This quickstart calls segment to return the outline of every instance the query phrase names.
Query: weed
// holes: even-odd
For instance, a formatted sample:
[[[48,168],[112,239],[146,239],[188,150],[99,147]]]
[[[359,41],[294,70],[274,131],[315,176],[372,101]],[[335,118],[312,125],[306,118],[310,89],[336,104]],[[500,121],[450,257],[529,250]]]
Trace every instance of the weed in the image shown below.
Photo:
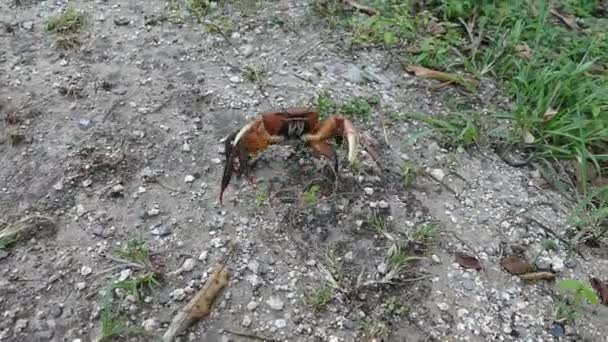
[[[360,329],[365,336],[371,339],[377,338],[384,339],[388,338],[390,333],[389,329],[385,323],[381,321],[377,320],[370,319],[366,319],[361,322]]]
[[[200,18],[205,16],[208,12],[209,8],[209,4],[207,0],[187,0],[187,4],[190,11],[193,15],[195,17],[200,19]]]
[[[318,312],[324,310],[327,305],[332,300],[333,296],[333,288],[326,284],[324,284],[312,290],[307,297],[307,302],[314,310]]]
[[[380,236],[385,236],[389,229],[389,224],[385,219],[384,217],[379,216],[375,213],[372,218],[369,219],[368,224],[371,230]]]
[[[579,313],[576,308],[569,304],[564,302],[558,301],[553,306],[552,316],[554,322],[564,324],[573,324],[579,316]]]
[[[8,238],[4,238],[0,239],[0,250],[7,250],[13,246],[16,242],[17,240],[13,237],[6,237]]]
[[[425,123],[431,126],[432,130],[442,134],[443,138],[441,139],[443,144],[454,145],[460,145],[464,147],[470,146],[479,142],[480,136],[480,130],[481,124],[476,120],[474,116],[461,113],[458,113],[446,118],[437,118],[416,114],[404,114],[408,118]]]
[[[414,183],[421,171],[421,169],[418,165],[411,163],[405,162],[401,167],[401,179],[404,186],[407,187],[411,186]]]
[[[417,260],[421,260],[421,257],[413,256],[409,255],[402,247],[399,243],[396,242],[391,244],[387,251],[387,264],[389,268],[394,269],[400,270],[409,262]]]
[[[256,205],[256,206],[260,206],[269,200],[268,199],[266,193],[260,189],[260,190],[257,191],[256,194],[254,201]]]
[[[319,118],[323,119],[330,115],[334,114],[337,107],[337,104],[331,98],[327,91],[323,91],[317,95],[317,109],[319,112]]]
[[[320,189],[319,185],[314,184],[308,189],[303,193],[303,200],[306,205],[312,205],[316,203],[318,199],[318,193]]]
[[[261,82],[266,76],[266,72],[263,67],[259,66],[246,66],[243,70],[242,74],[244,78],[250,82],[255,83]]]
[[[159,284],[156,274],[148,273],[146,274],[137,276],[121,281],[114,281],[104,290],[103,302],[100,314],[101,326],[101,335],[98,341],[105,341],[126,334],[143,333],[142,329],[130,327],[123,323],[128,319],[121,313],[120,308],[114,301],[114,294],[115,290],[120,289],[134,296],[139,301],[141,301],[143,291]]]
[[[145,266],[151,266],[150,253],[148,248],[143,240],[137,238],[133,238],[128,240],[126,245],[120,249],[116,249],[114,252],[115,255],[126,260]]]
[[[409,312],[409,309],[403,305],[399,299],[399,297],[394,296],[390,296],[392,297],[387,298],[382,305],[391,314],[399,316],[403,316]]]
[[[590,304],[595,305],[599,303],[599,300],[595,290],[588,285],[579,280],[575,279],[564,279],[559,282],[559,287],[564,291],[570,292],[573,296],[573,301],[575,305],[580,305],[586,302]]]
[[[73,8],[68,8],[61,14],[54,16],[50,17],[47,22],[47,31],[55,33],[77,33],[84,26],[85,22],[85,18],[84,14]]]
[[[410,234],[408,234],[408,240],[414,242],[424,244],[428,244],[434,240],[440,228],[439,224],[433,223],[427,223],[420,226],[416,227],[414,231]]]
[[[339,108],[339,112],[347,116],[359,118],[369,118],[373,111],[373,105],[377,104],[379,100],[375,97],[364,99],[366,98],[356,98],[349,101],[343,104]]]

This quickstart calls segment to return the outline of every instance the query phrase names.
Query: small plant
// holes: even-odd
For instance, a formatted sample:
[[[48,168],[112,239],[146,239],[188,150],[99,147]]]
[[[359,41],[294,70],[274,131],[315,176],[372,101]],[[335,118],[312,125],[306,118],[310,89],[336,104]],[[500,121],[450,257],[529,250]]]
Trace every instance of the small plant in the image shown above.
[[[369,219],[368,224],[369,227],[372,231],[381,236],[385,236],[388,231],[389,227],[389,223],[385,220],[385,218],[380,216],[376,214],[374,214],[372,218]]]
[[[412,163],[409,163],[405,162],[401,167],[401,179],[404,186],[407,187],[411,186],[415,181],[417,177],[420,172],[420,167]]]
[[[394,243],[390,245],[387,251],[387,265],[391,268],[398,269],[398,270],[405,266],[409,262],[422,259],[421,257],[411,256],[407,252],[403,250],[402,246],[398,243]]]
[[[6,250],[13,246],[16,241],[17,240],[13,237],[8,237],[6,238],[1,238],[0,241],[0,250]]]
[[[391,296],[385,300],[382,306],[386,308],[386,309],[389,313],[394,315],[401,316],[408,313],[409,311],[407,307],[406,307],[400,302],[399,297],[395,296]]]
[[[318,193],[320,189],[320,186],[315,184],[316,185],[313,185],[307,190],[303,193],[303,200],[306,205],[311,205],[316,203],[318,199]]]
[[[263,67],[259,66],[245,66],[242,73],[244,78],[250,82],[255,83],[261,82],[266,76],[266,72]]]
[[[364,118],[369,118],[373,111],[373,105],[378,104],[378,99],[374,97],[367,99],[361,98],[357,98],[353,99],[348,102],[341,105],[339,111],[342,114],[353,117]]]
[[[377,320],[370,319],[366,319],[361,322],[361,329],[363,334],[368,338],[373,339],[377,338],[382,339],[386,339],[390,333],[389,329],[385,323],[381,321]]]
[[[443,135],[445,143],[452,145],[461,145],[465,147],[472,145],[478,142],[480,137],[479,124],[470,116],[461,114],[457,114],[452,117],[446,118],[436,118],[422,115],[412,114],[408,114],[407,117],[414,120],[422,122],[431,126],[431,129]]]
[[[142,301],[142,294],[145,289],[149,289],[160,284],[155,274],[151,273],[145,273],[147,274],[140,275],[121,281],[114,283],[113,288],[116,289],[121,289],[135,297],[137,301]]]
[[[337,107],[337,104],[331,98],[327,91],[323,91],[317,95],[317,107],[319,112],[319,116],[321,119],[325,118],[329,115],[333,114],[333,113]]]
[[[254,201],[256,205],[256,206],[260,206],[264,204],[268,199],[266,193],[260,189],[256,193]]]
[[[193,16],[200,19],[200,18],[205,16],[208,12],[209,8],[209,5],[208,0],[187,0],[188,7]]]
[[[80,12],[73,8],[68,8],[62,14],[50,17],[47,23],[47,31],[55,33],[77,33],[83,27],[85,22],[85,18],[84,14]]]
[[[307,297],[307,302],[314,310],[318,312],[324,310],[327,305],[332,300],[333,296],[333,288],[326,284],[324,284],[312,290]]]
[[[426,224],[416,227],[412,233],[408,235],[408,240],[414,242],[423,244],[427,244],[433,241],[440,228],[438,224],[434,223],[426,223]]]
[[[594,289],[588,285],[579,280],[575,279],[566,279],[559,282],[559,287],[564,291],[570,292],[573,296],[573,303],[576,305],[581,305],[585,302],[593,305],[597,305],[599,303],[599,299]]]
[[[573,306],[567,303],[563,302],[557,302],[553,305],[552,318],[553,316],[553,321],[557,323],[564,324],[570,323],[571,324],[575,322],[579,315],[577,309]]]
[[[128,239],[126,246],[120,249],[116,249],[114,252],[115,255],[126,260],[145,266],[151,266],[150,256],[150,252],[143,239]]]

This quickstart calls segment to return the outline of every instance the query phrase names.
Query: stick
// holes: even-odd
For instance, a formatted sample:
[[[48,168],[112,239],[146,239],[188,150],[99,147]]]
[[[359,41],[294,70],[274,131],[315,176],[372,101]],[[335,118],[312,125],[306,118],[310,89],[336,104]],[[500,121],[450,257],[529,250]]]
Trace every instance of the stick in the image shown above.
[[[251,339],[265,341],[272,342],[279,341],[274,339],[256,335],[252,333],[245,332],[232,330],[228,329],[224,329],[225,332],[238,336],[245,337],[247,337]]]
[[[212,306],[215,299],[221,290],[228,284],[229,272],[225,265],[220,262],[203,287],[188,303],[183,309],[179,310],[169,326],[162,339],[163,342],[170,342],[174,340],[176,336],[185,330],[193,323],[209,315]]]
[[[345,4],[353,8],[362,13],[366,14],[370,16],[378,15],[378,11],[376,9],[366,6],[360,4],[353,0],[343,0],[344,4]]]

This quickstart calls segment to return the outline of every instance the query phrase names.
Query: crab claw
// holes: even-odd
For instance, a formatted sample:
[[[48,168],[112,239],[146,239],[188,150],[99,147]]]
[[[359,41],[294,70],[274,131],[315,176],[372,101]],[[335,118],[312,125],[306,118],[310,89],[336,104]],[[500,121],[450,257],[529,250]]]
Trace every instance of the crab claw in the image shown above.
[[[357,133],[351,121],[347,119],[343,119],[343,133],[347,140],[348,144],[348,162],[352,162],[355,160],[357,144]]]

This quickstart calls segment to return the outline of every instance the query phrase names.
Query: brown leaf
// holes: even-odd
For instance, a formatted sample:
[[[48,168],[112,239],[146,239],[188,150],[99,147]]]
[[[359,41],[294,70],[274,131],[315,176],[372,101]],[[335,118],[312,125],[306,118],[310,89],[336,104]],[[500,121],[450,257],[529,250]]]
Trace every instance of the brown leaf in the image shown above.
[[[597,292],[602,304],[607,305],[608,305],[608,282],[605,282],[600,280],[596,278],[590,278],[590,281],[591,285]]]
[[[425,29],[426,33],[429,33],[433,35],[440,35],[446,33],[446,30],[442,23],[441,23],[434,19],[431,19],[427,25]]]
[[[552,108],[548,108],[544,114],[543,117],[544,122],[547,122],[551,120],[558,112],[558,111]]]
[[[228,285],[229,276],[229,272],[224,264],[218,264],[213,272],[209,277],[204,285],[188,303],[180,310],[178,310],[172,321],[163,336],[163,341],[168,342],[173,340],[193,323],[198,320],[208,316],[212,308],[213,303],[221,290]]]
[[[528,45],[524,42],[516,46],[517,52],[519,56],[525,59],[530,60],[532,57],[532,51]]]
[[[455,255],[455,259],[457,263],[463,267],[468,268],[479,270],[481,270],[482,269],[480,261],[475,257],[459,252],[458,251]]]
[[[544,272],[533,272],[519,275],[519,277],[523,280],[531,281],[544,280],[551,280],[555,279],[556,275],[555,274],[551,272],[547,272],[543,271]]]
[[[412,65],[408,65],[406,68],[407,72],[414,73],[415,76],[420,77],[433,79],[444,82],[457,83],[465,86],[468,84],[478,88],[479,82],[473,79],[461,77],[457,75],[435,70],[426,68],[421,66]]]
[[[551,9],[550,13],[562,20],[570,29],[579,31],[580,30],[581,30],[580,26],[577,24],[576,19],[574,16],[566,15],[560,13],[555,9]]]
[[[507,256],[500,261],[501,266],[507,270],[510,273],[514,275],[518,275],[522,274],[527,273],[533,270],[533,267],[526,261],[517,257],[513,256]]]

